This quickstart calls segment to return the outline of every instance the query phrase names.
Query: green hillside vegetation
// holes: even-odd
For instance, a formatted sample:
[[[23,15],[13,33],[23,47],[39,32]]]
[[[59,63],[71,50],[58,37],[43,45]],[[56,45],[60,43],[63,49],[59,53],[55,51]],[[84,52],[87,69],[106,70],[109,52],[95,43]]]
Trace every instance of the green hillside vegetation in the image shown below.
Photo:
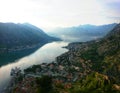
[[[120,90],[118,90],[115,88],[119,85],[113,84],[113,81],[110,80],[108,76],[101,74],[97,72],[95,72],[87,76],[86,77],[86,78],[80,81],[78,81],[74,83],[73,84],[72,88],[70,89],[69,90],[70,93],[119,93],[120,91]]]

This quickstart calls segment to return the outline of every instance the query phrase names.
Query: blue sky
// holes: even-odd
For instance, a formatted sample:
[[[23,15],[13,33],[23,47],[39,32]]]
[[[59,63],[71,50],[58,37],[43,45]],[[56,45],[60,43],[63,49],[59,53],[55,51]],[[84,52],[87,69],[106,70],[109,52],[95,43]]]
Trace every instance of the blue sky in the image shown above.
[[[21,23],[28,22],[41,28],[46,29],[57,27],[65,27],[76,26],[82,24],[93,24],[98,25],[111,23],[118,22],[116,23],[120,22],[120,11],[119,13],[120,7],[120,0],[0,0],[0,21],[3,22],[10,22]]]

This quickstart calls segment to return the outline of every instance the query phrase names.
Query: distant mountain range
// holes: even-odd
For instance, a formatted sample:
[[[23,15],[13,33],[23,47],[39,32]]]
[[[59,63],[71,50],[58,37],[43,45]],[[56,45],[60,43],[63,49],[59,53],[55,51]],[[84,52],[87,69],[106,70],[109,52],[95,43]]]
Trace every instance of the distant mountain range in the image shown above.
[[[0,23],[0,53],[5,51],[22,50],[22,49],[34,47],[34,46],[39,44],[40,45],[53,41],[59,40],[60,39],[49,36],[39,28],[28,23],[21,24],[7,23]]]
[[[63,40],[72,42],[79,41],[83,41],[81,42],[91,40],[98,38],[100,38],[104,36],[110,31],[118,24],[114,23],[113,24],[101,25],[99,26],[87,24],[88,25],[82,25],[74,27],[59,28],[54,29],[50,31],[49,32],[48,34],[52,36],[56,36],[62,39]]]

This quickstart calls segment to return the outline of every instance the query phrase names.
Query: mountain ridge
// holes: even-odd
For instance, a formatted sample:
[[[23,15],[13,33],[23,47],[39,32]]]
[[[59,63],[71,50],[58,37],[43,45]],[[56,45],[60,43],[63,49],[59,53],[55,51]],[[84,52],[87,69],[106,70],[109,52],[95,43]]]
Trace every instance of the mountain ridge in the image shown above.
[[[80,40],[80,42],[93,40],[99,38],[103,37],[117,25],[117,23],[113,23],[111,24],[99,25],[99,26],[87,24],[85,25],[76,26],[72,27],[58,28],[54,29],[50,32],[47,34],[54,36],[56,36],[66,41],[75,42],[75,41],[79,42]],[[73,40],[70,39],[73,38]],[[65,38],[67,37],[68,39]]]
[[[22,24],[18,23],[20,24],[10,23],[0,23],[0,52],[8,51],[8,50],[12,49],[12,50],[16,49],[20,49],[21,47],[21,49],[27,47],[25,48],[39,44],[43,44],[53,41],[59,40],[60,39],[49,36],[42,30],[37,27],[30,24],[29,25],[27,24]]]

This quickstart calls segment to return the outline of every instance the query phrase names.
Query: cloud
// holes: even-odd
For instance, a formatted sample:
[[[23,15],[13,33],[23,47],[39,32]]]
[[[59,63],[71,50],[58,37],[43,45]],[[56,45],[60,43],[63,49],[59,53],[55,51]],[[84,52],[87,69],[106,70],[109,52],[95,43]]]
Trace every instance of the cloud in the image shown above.
[[[51,27],[66,26],[70,26],[82,24],[104,24],[112,22],[114,22],[115,17],[119,17],[120,13],[118,12],[120,8],[120,3],[118,3],[120,0],[0,0],[0,21],[7,22],[9,21],[14,22],[29,22],[40,27],[46,28],[47,27]],[[112,18],[111,20],[111,17],[114,17],[114,19]],[[118,18],[117,19],[118,21]]]

